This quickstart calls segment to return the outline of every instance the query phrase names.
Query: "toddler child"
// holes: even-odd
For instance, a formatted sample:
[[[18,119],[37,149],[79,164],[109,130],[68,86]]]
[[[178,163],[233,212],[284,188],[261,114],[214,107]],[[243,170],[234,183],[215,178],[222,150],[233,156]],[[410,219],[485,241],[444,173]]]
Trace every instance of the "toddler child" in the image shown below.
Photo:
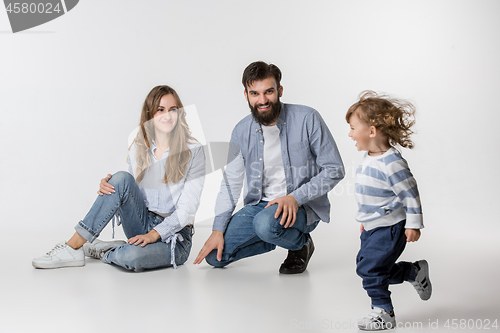
[[[413,242],[418,240],[423,227],[421,206],[416,182],[409,169],[406,161],[395,147],[414,148],[410,137],[413,132],[410,128],[414,123],[414,108],[412,104],[368,91],[364,91],[357,102],[350,107],[345,117],[350,126],[349,136],[356,142],[357,151],[366,151],[364,158],[356,172],[355,196],[358,203],[357,221],[361,223],[361,247],[357,257],[357,274],[363,279],[363,286],[371,299],[372,312],[358,322],[358,327],[363,330],[381,330],[395,328],[396,322],[388,284],[399,284],[406,280],[414,286],[422,300],[428,300],[432,292],[427,261],[423,260],[415,262],[395,262],[403,251],[407,242]]]

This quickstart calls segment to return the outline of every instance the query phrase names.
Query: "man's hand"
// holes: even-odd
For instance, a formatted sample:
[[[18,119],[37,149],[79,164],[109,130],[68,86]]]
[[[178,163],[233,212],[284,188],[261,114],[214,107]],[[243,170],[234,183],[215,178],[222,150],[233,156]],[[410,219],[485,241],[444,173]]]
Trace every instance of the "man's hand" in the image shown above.
[[[137,245],[135,246],[142,244],[141,246],[143,247],[147,245],[148,244],[155,243],[160,237],[159,233],[156,230],[152,229],[149,233],[142,235],[138,235],[128,239],[128,243],[131,245]]]
[[[115,192],[114,189],[114,187],[110,184],[107,182],[111,179],[112,175],[110,174],[108,174],[105,178],[101,179],[101,181],[99,185],[99,190],[96,192],[101,196],[104,194],[110,194]]]
[[[297,211],[299,207],[297,202],[292,195],[287,195],[275,199],[269,202],[265,208],[267,208],[275,204],[279,204],[274,217],[277,219],[282,212],[282,217],[280,223],[282,226],[285,222],[284,228],[292,227],[296,220]]]
[[[212,250],[217,249],[217,260],[220,261],[222,260],[222,253],[224,246],[224,241],[223,232],[214,230],[200,251],[198,255],[193,264],[200,264],[203,260]]]
[[[360,232],[361,234],[364,230],[364,226],[361,222],[360,227]]]
[[[405,233],[407,240],[407,242],[414,242],[419,240],[421,234],[420,229],[407,229],[406,228]]]

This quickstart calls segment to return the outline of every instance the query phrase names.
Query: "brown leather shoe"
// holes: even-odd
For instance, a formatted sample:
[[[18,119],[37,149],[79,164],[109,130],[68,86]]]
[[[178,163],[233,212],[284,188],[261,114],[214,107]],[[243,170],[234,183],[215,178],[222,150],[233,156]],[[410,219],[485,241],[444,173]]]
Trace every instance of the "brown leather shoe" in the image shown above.
[[[310,240],[299,250],[294,251],[290,250],[288,252],[288,256],[282,264],[279,270],[280,274],[295,274],[304,272],[313,253],[315,248],[311,236],[309,236]]]

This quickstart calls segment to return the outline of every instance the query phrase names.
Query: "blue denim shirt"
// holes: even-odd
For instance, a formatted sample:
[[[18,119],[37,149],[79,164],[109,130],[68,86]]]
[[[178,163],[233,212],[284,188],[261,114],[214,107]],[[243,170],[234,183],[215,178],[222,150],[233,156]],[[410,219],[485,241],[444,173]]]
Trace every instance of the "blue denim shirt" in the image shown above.
[[[327,194],[344,176],[344,167],[334,139],[325,123],[318,112],[312,108],[306,106],[281,103],[280,113],[276,124],[280,131],[281,151],[286,180],[287,194],[293,195],[299,206],[303,206],[307,213],[307,223],[311,224],[319,220],[330,222],[330,205]],[[238,201],[246,177],[246,183],[244,194],[244,205],[257,205],[262,199],[262,189],[264,140],[260,124],[256,122],[251,114],[238,123],[233,130],[229,147],[228,160],[221,186],[216,202],[213,230],[225,231]]]

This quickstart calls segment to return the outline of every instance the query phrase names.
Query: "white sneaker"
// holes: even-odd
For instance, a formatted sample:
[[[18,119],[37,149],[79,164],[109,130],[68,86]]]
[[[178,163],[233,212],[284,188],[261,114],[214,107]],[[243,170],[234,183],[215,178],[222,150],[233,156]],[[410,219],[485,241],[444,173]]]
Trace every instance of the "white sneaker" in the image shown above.
[[[55,247],[44,256],[33,259],[32,264],[35,268],[52,268],[73,267],[77,267],[85,265],[84,253],[82,247],[76,250],[69,246],[63,241],[58,243]]]
[[[383,308],[374,307],[369,315],[358,321],[358,328],[362,330],[373,331],[381,330],[392,329],[396,327],[396,322],[394,312],[395,311],[387,312]]]
[[[429,268],[427,260],[421,260],[413,263],[415,267],[417,274],[414,282],[410,282],[414,287],[422,300],[427,300],[431,297],[432,291],[432,285],[429,276]]]
[[[97,239],[92,243],[86,242],[83,246],[84,255],[98,259],[101,259],[107,251],[113,249],[127,243],[123,240],[109,241],[101,241]]]

